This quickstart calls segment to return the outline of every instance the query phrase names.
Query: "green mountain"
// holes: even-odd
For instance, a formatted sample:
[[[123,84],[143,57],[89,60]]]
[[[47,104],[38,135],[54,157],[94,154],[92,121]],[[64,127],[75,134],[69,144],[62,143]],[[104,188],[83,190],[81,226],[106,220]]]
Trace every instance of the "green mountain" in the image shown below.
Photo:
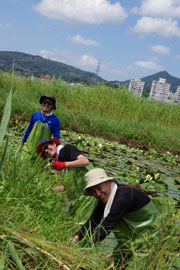
[[[158,81],[160,77],[161,78],[165,78],[167,83],[171,84],[171,90],[172,92],[176,92],[177,88],[180,84],[180,78],[175,77],[171,75],[167,72],[166,71],[162,71],[160,72],[159,72],[155,74],[145,77],[144,77],[140,79],[145,82],[145,84],[144,89],[149,91],[151,87],[152,81],[154,80]],[[128,80],[120,82],[120,84],[122,84],[129,85],[130,81],[131,80]]]
[[[96,74],[91,72],[87,72],[66,64],[59,62],[46,59],[42,57],[24,53],[20,52],[10,51],[0,51],[0,69],[4,71],[10,71],[14,60],[14,65],[15,73],[18,75],[30,76],[32,75],[39,78],[48,74],[52,77],[56,77],[56,78],[60,77],[66,81],[77,82],[100,83],[105,83],[111,86],[116,87],[120,84],[121,85],[129,85],[130,80],[122,81],[106,81]],[[175,92],[180,84],[180,78],[176,78],[165,71],[162,71],[155,74],[145,77],[140,79],[145,82],[144,89],[149,91],[153,80],[159,80],[160,77],[166,79],[166,82],[171,84],[171,91]]]
[[[0,51],[0,69],[4,71],[10,71],[14,60],[14,70],[17,75],[34,76],[39,78],[48,74],[52,77],[56,77],[56,78],[60,77],[64,80],[78,82],[82,81],[91,83],[100,82],[107,82],[98,76],[94,73],[83,71],[79,69],[69,65],[64,64],[60,62],[50,60],[42,57],[24,53],[20,52],[10,51]]]

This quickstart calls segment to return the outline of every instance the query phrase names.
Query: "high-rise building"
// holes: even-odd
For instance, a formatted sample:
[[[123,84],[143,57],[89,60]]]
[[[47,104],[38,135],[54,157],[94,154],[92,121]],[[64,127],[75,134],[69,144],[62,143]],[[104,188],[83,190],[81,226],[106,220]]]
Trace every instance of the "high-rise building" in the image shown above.
[[[170,89],[171,85],[167,83],[166,84],[166,79],[162,78],[159,78],[159,81],[153,81],[151,87],[149,98],[151,98],[157,100],[166,102],[168,99],[168,97],[170,93]]]
[[[176,100],[176,91],[175,93],[171,92],[170,93],[168,97],[168,102],[170,103],[174,103]]]
[[[141,79],[137,78],[136,79],[132,79],[130,82],[129,87],[129,92],[135,93],[137,96],[141,97],[142,95],[142,94],[144,87],[145,82],[141,81]]]
[[[177,90],[175,93],[175,101],[180,102],[180,85],[179,87],[178,85]]]

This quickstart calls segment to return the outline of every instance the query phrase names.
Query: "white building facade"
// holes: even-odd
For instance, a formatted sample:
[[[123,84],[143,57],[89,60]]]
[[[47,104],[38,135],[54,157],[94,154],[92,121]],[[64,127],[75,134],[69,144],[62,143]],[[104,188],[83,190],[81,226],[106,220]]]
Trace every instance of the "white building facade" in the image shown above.
[[[158,100],[161,101],[167,102],[168,98],[170,94],[170,89],[171,85],[167,83],[166,84],[166,79],[162,78],[159,78],[159,81],[153,81],[151,87],[149,98],[152,99]]]
[[[175,95],[174,101],[175,100],[176,102],[180,102],[180,85],[179,87],[178,85],[177,90],[174,95]]]
[[[132,79],[130,82],[129,87],[129,92],[131,92],[135,94],[140,97],[142,96],[143,91],[145,82],[141,81],[141,79],[137,78],[136,79]]]

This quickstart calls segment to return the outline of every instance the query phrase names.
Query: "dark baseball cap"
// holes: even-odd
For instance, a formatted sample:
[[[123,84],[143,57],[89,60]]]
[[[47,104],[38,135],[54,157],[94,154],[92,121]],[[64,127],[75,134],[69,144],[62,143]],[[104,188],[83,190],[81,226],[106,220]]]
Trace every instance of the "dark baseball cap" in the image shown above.
[[[49,94],[50,95],[44,95],[40,97],[40,101],[39,99],[40,104],[42,104],[43,100],[47,98],[48,99],[52,100],[53,101],[54,111],[56,108],[56,99],[53,95]]]

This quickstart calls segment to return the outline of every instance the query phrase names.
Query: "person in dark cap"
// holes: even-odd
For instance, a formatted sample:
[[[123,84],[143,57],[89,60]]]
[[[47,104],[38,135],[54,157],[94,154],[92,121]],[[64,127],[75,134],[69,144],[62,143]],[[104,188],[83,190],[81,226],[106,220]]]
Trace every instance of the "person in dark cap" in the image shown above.
[[[65,168],[72,167],[83,167],[89,165],[89,160],[82,154],[78,148],[70,144],[62,145],[61,145],[59,139],[58,141],[56,137],[52,139],[43,139],[39,144],[36,149],[36,152],[40,157],[44,159],[51,158],[52,160],[51,164],[52,168],[60,171],[61,170]]]
[[[34,112],[30,120],[29,125],[25,132],[22,142],[24,144],[27,140],[27,145],[29,142],[29,151],[36,150],[36,148],[40,141],[45,138],[49,138],[54,137],[58,139],[59,141],[60,137],[60,122],[59,118],[55,115],[54,115],[52,111],[56,109],[56,100],[54,96],[50,94],[49,95],[45,95],[41,96],[39,101],[42,106],[42,110],[39,112]]]
[[[54,139],[43,139],[39,144],[36,149],[36,154],[40,156],[43,160],[48,158],[52,159],[51,164],[51,168],[56,170],[56,174],[60,171],[65,168],[80,168],[84,167],[85,168],[89,165],[89,161],[81,152],[78,148],[70,144],[62,145],[60,143],[58,139],[56,138],[52,138]],[[60,182],[58,186],[54,187],[54,190],[59,191],[63,191],[64,189],[64,185],[62,179],[60,179]]]

